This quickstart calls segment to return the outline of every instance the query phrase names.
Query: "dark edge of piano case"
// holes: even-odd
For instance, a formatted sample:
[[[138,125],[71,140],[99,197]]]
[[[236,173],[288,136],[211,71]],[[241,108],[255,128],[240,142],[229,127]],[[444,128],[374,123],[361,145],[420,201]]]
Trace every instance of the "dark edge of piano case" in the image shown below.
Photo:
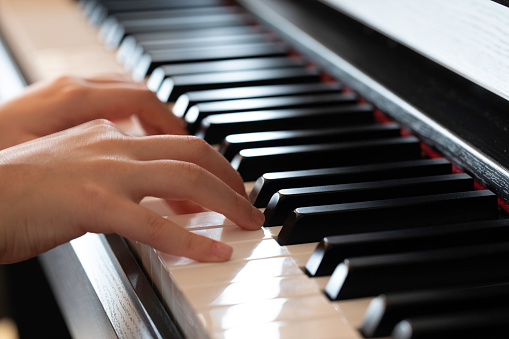
[[[426,144],[445,156],[459,168],[475,177],[481,184],[495,192],[504,201],[509,204],[509,145],[507,137],[509,102],[474,83],[460,76],[372,29],[316,0],[293,1],[289,0],[237,0],[241,4],[260,18],[300,53],[307,57],[333,77],[338,79],[395,120],[408,128]]]
[[[117,235],[94,235],[85,240],[90,247],[93,264],[101,267],[109,273],[118,276],[122,283],[114,285],[110,283],[109,277],[95,274],[92,278],[84,269],[84,254],[78,255],[72,243],[67,243],[43,254],[38,257],[69,330],[73,338],[105,338],[122,337],[123,326],[126,322],[121,319],[133,318],[142,319],[145,325],[143,337],[158,338],[184,338],[160,301],[146,275],[123,238]],[[6,99],[21,92],[27,85],[25,78],[15,62],[7,46],[3,40],[0,31],[0,68],[2,75],[0,90],[0,99]],[[109,306],[116,303],[107,299],[121,294],[125,298],[123,304],[117,303],[115,310]],[[93,256],[93,250],[98,248],[108,254],[98,262]],[[130,311],[137,314],[129,313],[122,309],[126,302],[134,306]],[[102,288],[94,288],[92,281],[103,281]]]
[[[124,337],[129,330],[137,331],[141,338],[184,338],[160,301],[146,275],[134,256],[126,241],[118,235],[88,235],[88,239],[78,239],[86,245],[86,253],[77,249],[74,240],[39,256],[40,260],[71,333],[74,338],[99,338]],[[135,323],[139,319],[145,325],[135,330],[130,328],[129,319]],[[91,265],[97,267],[101,274],[95,274],[87,270]],[[117,276],[122,283],[112,283],[111,275]],[[100,287],[94,286],[95,281]]]

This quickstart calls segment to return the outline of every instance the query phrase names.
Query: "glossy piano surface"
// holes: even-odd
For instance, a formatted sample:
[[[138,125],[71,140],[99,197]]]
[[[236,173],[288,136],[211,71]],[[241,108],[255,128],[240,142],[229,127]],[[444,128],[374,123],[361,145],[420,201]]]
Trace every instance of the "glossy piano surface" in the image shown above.
[[[284,53],[270,54],[215,54],[209,62],[196,57],[201,66],[194,71],[190,60],[168,60],[162,51],[177,43],[179,54],[213,51],[208,46],[194,46],[181,40],[191,34],[181,28],[172,33],[173,23],[161,26],[164,32],[150,26],[150,17],[159,18],[169,3],[186,7],[194,3],[149,1],[158,14],[145,10],[138,22],[131,7],[143,2],[131,1],[126,15],[117,14],[121,5],[112,1],[92,14],[100,1],[82,1],[80,9],[76,3],[64,0],[49,0],[53,20],[70,25],[73,20],[80,30],[79,40],[32,29],[38,25],[29,21],[41,7],[40,2],[0,0],[0,15],[4,33],[30,82],[74,70],[85,75],[103,70],[128,72],[114,61],[127,57],[106,49],[96,38],[100,26],[91,26],[82,15],[88,13],[96,25],[105,12],[117,13],[100,28],[130,33],[138,47],[119,44],[123,54],[127,49],[150,57],[133,57],[130,62],[151,61],[156,53],[164,55],[155,64],[144,64],[149,84],[191,82],[188,88],[172,95],[171,100],[195,98],[189,110],[182,113],[186,120],[204,114],[190,132],[206,133],[211,126],[221,126],[222,138],[233,133],[243,146],[257,137],[263,140],[230,156],[242,172],[263,167],[245,185],[254,189],[250,198],[270,216],[277,212],[277,220],[257,232],[242,231],[216,212],[177,216],[159,200],[147,199],[142,203],[191,231],[223,241],[235,248],[231,262],[220,264],[204,264],[158,252],[142,244],[127,242],[143,268],[139,268],[122,238],[88,235],[42,257],[56,287],[65,271],[54,268],[52,261],[69,253],[71,262],[85,272],[82,288],[91,291],[94,307],[103,305],[104,312],[90,312],[105,332],[119,336],[136,333],[152,337],[269,338],[353,338],[389,336],[395,326],[394,338],[412,338],[410,328],[418,335],[435,335],[436,319],[425,312],[412,312],[414,304],[402,306],[405,312],[394,315],[389,326],[377,321],[386,316],[380,304],[386,299],[399,308],[396,292],[418,302],[421,290],[432,287],[423,280],[404,275],[413,268],[424,273],[438,290],[424,293],[441,295],[451,288],[455,293],[482,285],[504,283],[497,271],[506,258],[505,221],[500,219],[495,193],[475,190],[468,174],[450,174],[461,167],[507,202],[507,120],[502,113],[509,106],[504,99],[405,48],[318,1],[237,1],[249,13],[243,27],[257,22],[256,31],[270,32],[260,38],[284,43]],[[281,89],[283,96],[266,93],[267,89],[295,85],[295,78],[264,79],[245,83],[234,79],[236,74],[266,67],[255,58],[283,58],[287,55],[288,61],[268,67],[267,74],[286,73],[292,67],[312,76],[298,80],[300,89]],[[345,97],[368,118],[333,118],[317,121],[291,118],[295,125],[279,123],[284,114],[305,110],[311,115],[321,112],[341,112],[345,107],[334,100]],[[309,274],[322,252],[337,256],[332,243],[348,244],[353,250],[333,263],[326,273]],[[455,167],[443,158],[429,159],[421,153],[417,140],[398,128],[410,131],[451,160]],[[494,314],[488,328],[496,336],[505,309],[483,306],[483,318]],[[430,246],[416,238],[431,239],[445,223],[452,233]],[[475,320],[475,316],[463,308],[464,313],[450,313],[447,331],[455,331],[459,315]],[[258,89],[255,100],[230,88],[234,84]],[[228,22],[219,41],[235,41],[240,31],[233,33]],[[395,140],[414,143],[411,147],[386,149],[382,146]],[[333,84],[322,97],[332,101],[312,101],[321,85]],[[266,110],[275,117],[259,123],[264,129],[250,131]],[[221,100],[198,97],[206,92],[222,94]],[[390,127],[396,135],[368,133]],[[16,30],[22,31],[21,45],[12,42]],[[73,324],[75,331],[84,330],[87,319]],[[229,1],[226,12],[245,10]],[[406,248],[400,243],[407,236],[416,248]],[[208,87],[192,82],[207,76]],[[222,84],[221,74],[232,77],[231,84]],[[238,57],[246,58],[254,66],[240,65]],[[261,204],[256,194],[271,191]],[[98,277],[96,265],[111,278]],[[211,2],[201,6],[224,6],[224,2]],[[158,94],[165,102],[171,93],[166,84],[167,94]],[[61,303],[69,311],[73,306],[72,300]],[[207,71],[206,62],[222,68]],[[481,263],[469,269],[471,257]],[[437,258],[447,258],[447,262],[437,266]],[[72,294],[67,285],[61,297]],[[462,309],[451,300],[451,310]],[[384,293],[368,308],[372,298]],[[187,15],[205,15],[202,10]],[[389,123],[385,113],[397,121]],[[26,51],[35,52],[31,61]],[[172,75],[178,64],[183,68]],[[238,164],[251,163],[243,169]],[[471,334],[479,330],[472,325]]]

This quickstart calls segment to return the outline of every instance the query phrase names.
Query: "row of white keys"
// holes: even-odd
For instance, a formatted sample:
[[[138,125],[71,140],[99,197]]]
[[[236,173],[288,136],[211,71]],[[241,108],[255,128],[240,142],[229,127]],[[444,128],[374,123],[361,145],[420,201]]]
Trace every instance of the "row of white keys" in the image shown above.
[[[174,222],[194,233],[200,234],[227,243],[235,249],[230,262],[217,264],[199,263],[189,259],[156,252],[146,246],[140,245],[140,251],[145,267],[150,266],[149,273],[167,306],[171,311],[187,336],[222,338],[237,337],[248,338],[252,337],[283,338],[308,337],[319,338],[359,338],[360,336],[346,319],[341,307],[337,303],[333,303],[324,295],[321,279],[310,278],[301,270],[317,243],[289,246],[281,246],[274,240],[273,235],[278,233],[278,228],[266,228],[256,231],[243,231],[223,216],[213,212],[168,217]]]

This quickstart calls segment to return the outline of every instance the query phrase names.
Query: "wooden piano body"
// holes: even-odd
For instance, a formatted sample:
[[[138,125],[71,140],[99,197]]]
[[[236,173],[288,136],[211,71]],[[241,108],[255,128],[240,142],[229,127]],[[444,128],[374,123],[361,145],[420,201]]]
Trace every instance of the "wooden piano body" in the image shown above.
[[[416,135],[430,148],[442,154],[456,166],[496,193],[503,203],[509,202],[509,167],[507,130],[509,123],[506,113],[509,106],[507,46],[509,42],[509,8],[487,0],[449,2],[431,1],[426,3],[385,1],[333,1],[238,0],[239,4],[254,14],[300,54],[305,56],[332,77],[336,78]],[[205,329],[204,313],[192,314],[190,309],[178,309],[188,302],[178,287],[171,286],[168,282],[173,276],[169,263],[180,265],[178,258],[165,258],[146,246],[129,242],[115,235],[93,235],[89,234],[42,255],[41,260],[72,334],[77,337],[194,337],[210,335],[220,337],[241,333],[235,329],[219,333]],[[97,38],[97,29],[86,22],[76,2],[64,0],[0,0],[0,27],[2,35],[17,64],[1,70],[0,98],[21,91],[25,84],[67,73],[86,75],[102,72],[127,72],[115,61],[115,52],[106,49]],[[358,301],[345,301],[335,305],[339,320],[337,324],[323,323],[333,331],[331,338],[361,338],[356,330],[369,299]],[[179,222],[197,227],[226,222],[215,214],[208,219],[176,217]],[[163,213],[169,213],[157,200],[146,200],[147,206]],[[287,337],[295,337],[289,326],[283,325],[270,333],[287,333]],[[306,249],[296,261],[298,267],[304,265],[310,250]],[[7,65],[9,55],[5,54],[3,59]],[[269,230],[262,237],[273,235]],[[210,266],[202,265],[204,272]]]

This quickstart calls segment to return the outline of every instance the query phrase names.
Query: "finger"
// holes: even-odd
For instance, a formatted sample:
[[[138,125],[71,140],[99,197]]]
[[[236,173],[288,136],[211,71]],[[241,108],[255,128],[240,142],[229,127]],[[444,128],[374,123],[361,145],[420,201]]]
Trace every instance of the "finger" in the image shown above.
[[[96,118],[118,119],[127,118],[133,115],[137,115],[140,121],[149,133],[156,134],[188,134],[183,125],[183,121],[172,113],[167,106],[158,99],[154,93],[147,89],[144,85],[130,83],[128,84],[103,84],[100,86],[93,86],[89,95],[88,105],[87,110],[83,110],[83,115],[76,118],[82,120],[77,122],[79,123]]]
[[[244,197],[236,192],[217,177],[203,168],[194,164],[180,161],[165,160],[145,162],[131,162],[129,167],[122,174],[127,176],[119,178],[120,182],[129,182],[129,186],[123,185],[117,185],[123,190],[121,194],[130,196],[132,200],[138,201],[147,195],[169,200],[192,201],[208,209],[221,213],[242,228],[252,230],[259,229],[264,221],[264,215]]]
[[[97,233],[108,233],[113,232],[133,240],[141,242],[163,252],[174,255],[187,257],[198,261],[209,262],[219,262],[228,260],[231,256],[232,252],[232,248],[227,245],[208,238],[191,233],[157,214],[130,201],[121,199],[114,199],[109,202],[108,211],[97,223],[99,224],[89,225],[89,231]]]
[[[230,186],[237,192],[247,198],[243,181],[240,175],[220,153],[215,150],[201,138],[190,136],[149,136],[151,137],[141,138],[136,140],[134,148],[135,156],[140,160],[145,160],[143,161],[170,159],[194,163],[212,173]]]

